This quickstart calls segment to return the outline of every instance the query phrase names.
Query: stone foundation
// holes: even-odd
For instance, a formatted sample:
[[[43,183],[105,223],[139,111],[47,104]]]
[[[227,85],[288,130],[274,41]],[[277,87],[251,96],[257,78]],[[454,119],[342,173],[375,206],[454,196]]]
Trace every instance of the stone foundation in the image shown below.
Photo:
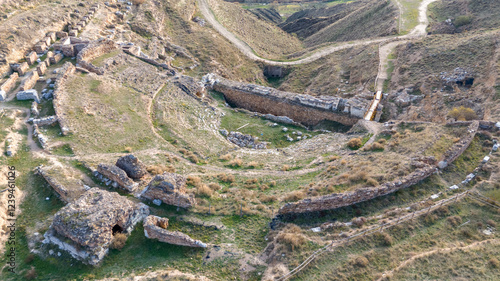
[[[52,64],[56,64],[63,59],[63,54],[59,53],[57,53],[52,57],[50,59],[50,63]]]
[[[168,223],[168,219],[151,215],[145,218],[143,225],[145,236],[150,239],[154,239],[167,243],[177,245],[192,247],[199,247],[206,248],[208,245],[198,240],[195,240],[183,233],[178,231],[167,231]]]
[[[455,160],[465,151],[473,140],[479,126],[479,121],[474,121],[469,125],[467,134],[463,137],[448,150],[442,160],[437,165],[428,165],[422,162],[423,168],[417,169],[409,175],[390,183],[386,183],[374,188],[361,188],[352,192],[338,193],[306,199],[293,203],[288,203],[279,209],[278,213],[278,217],[293,214],[313,212],[329,210],[352,205],[361,202],[369,200],[392,193],[401,189],[415,185],[428,177],[438,170],[438,168],[442,169]]]
[[[46,63],[42,63],[44,62],[40,63],[37,67],[37,72],[39,76],[43,76],[45,73],[47,69],[47,67]]]
[[[92,42],[86,47],[78,53],[77,60],[77,64],[78,66],[96,74],[100,75],[104,74],[104,68],[94,66],[91,62],[96,58],[112,51],[118,48],[114,42],[110,40],[102,40],[100,41],[96,41]]]
[[[21,84],[20,88],[18,88],[22,91],[28,90],[33,88],[34,84],[35,85],[39,78],[39,75],[37,71],[36,70],[31,72],[30,72],[27,78],[25,78]]]
[[[204,77],[204,81],[214,90],[223,93],[226,99],[231,105],[253,111],[265,114],[271,114],[277,116],[286,116],[297,122],[301,123],[308,126],[313,126],[325,120],[329,120],[350,126],[355,124],[358,120],[364,117],[364,114],[372,102],[355,98],[351,99],[345,99],[324,96],[318,97],[281,91],[268,87],[231,81],[213,74],[209,74]]]
[[[58,75],[55,85],[55,89],[53,93],[53,104],[56,115],[63,135],[67,135],[69,132],[69,127],[67,124],[65,117],[66,114],[62,111],[62,103],[63,97],[66,93],[65,88],[65,84],[69,76],[73,74],[76,70],[74,65],[67,61],[63,66]]]
[[[4,91],[5,93],[9,93],[14,87],[16,84],[17,80],[19,76],[18,73],[12,73],[8,79],[0,86],[0,91]]]

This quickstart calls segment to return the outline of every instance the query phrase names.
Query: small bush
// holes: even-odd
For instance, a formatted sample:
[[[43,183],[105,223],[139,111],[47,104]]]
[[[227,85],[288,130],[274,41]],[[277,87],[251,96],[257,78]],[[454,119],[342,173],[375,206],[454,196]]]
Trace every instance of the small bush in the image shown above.
[[[126,147],[125,150],[125,152],[130,153],[133,151],[131,147]]]
[[[486,221],[487,224],[492,227],[496,227],[497,223],[496,225],[496,222],[490,219]]]
[[[384,145],[378,142],[373,143],[370,147],[370,150],[373,151],[383,151],[384,149]]]
[[[489,263],[492,267],[496,268],[500,268],[500,262],[499,260],[495,258],[491,258],[489,261]]]
[[[171,165],[166,166],[164,165],[152,165],[147,167],[147,170],[150,174],[155,175],[161,174],[165,172],[175,173],[175,167]]]
[[[288,171],[290,168],[290,166],[288,165],[284,165],[281,167],[281,171]]]
[[[27,255],[24,261],[26,264],[30,264],[34,259],[35,258],[34,254],[31,254]]]
[[[367,185],[371,186],[375,186],[374,187],[379,185],[379,182],[376,180],[370,177],[370,179],[369,177],[366,181]]]
[[[243,161],[241,159],[237,158],[234,159],[229,162],[229,166],[237,168],[235,167],[241,167],[243,165]]]
[[[304,198],[305,198],[306,194],[302,191],[293,191],[285,196],[283,200],[286,202],[294,201],[298,201]]]
[[[363,226],[366,222],[368,220],[364,217],[360,217],[356,218],[353,218],[351,222],[352,222],[352,224],[359,228]]]
[[[204,184],[202,184],[197,187],[197,194],[201,196],[210,197],[212,196],[213,192],[213,190],[208,186]]]
[[[331,155],[328,159],[329,162],[334,161],[341,158],[339,157],[341,156],[334,155],[332,157]]]
[[[457,28],[462,26],[470,24],[472,21],[472,16],[468,15],[460,15],[462,16],[458,16],[453,22],[453,23]]]
[[[235,179],[234,175],[230,174],[228,174],[222,173],[224,174],[220,174],[216,177],[221,181],[227,183],[231,183],[235,181]]]
[[[462,222],[462,218],[459,216],[451,216],[447,218],[448,223],[452,226],[455,227],[461,224]]]
[[[195,164],[199,162],[199,160],[197,156],[191,152],[187,154],[187,157],[191,162]]]
[[[110,245],[110,248],[113,249],[121,250],[125,245],[127,239],[127,235],[122,233],[116,233]]]
[[[188,185],[195,186],[195,187],[201,184],[201,178],[197,176],[188,176],[187,178],[187,182],[186,182]]]
[[[382,233],[383,244],[386,246],[391,246],[393,244],[393,240],[392,236],[391,236],[387,233],[383,232],[385,233]]]
[[[457,108],[456,107],[449,111],[448,116],[449,117],[454,119],[458,121],[465,121],[474,120],[478,118],[477,115],[473,109],[464,107],[465,106],[461,106]]]
[[[284,244],[290,246],[292,251],[304,245],[307,240],[298,226],[291,224],[286,227],[277,235],[276,240],[279,243]]]
[[[264,203],[268,203],[275,202],[277,199],[277,197],[273,195],[266,195],[264,194],[260,196],[260,201]]]
[[[211,190],[216,191],[221,189],[221,186],[219,184],[215,183],[209,183],[208,186]]]
[[[369,262],[367,258],[363,256],[361,256],[357,257],[354,261],[354,265],[358,266],[359,267],[364,267],[368,266]]]
[[[259,163],[255,161],[252,161],[248,163],[247,166],[249,168],[255,169],[256,168],[259,166]]]
[[[32,280],[37,278],[37,274],[35,269],[33,266],[30,270],[29,269],[25,275],[25,279],[28,280]]]
[[[365,171],[358,171],[358,172],[352,175],[349,175],[348,178],[350,182],[357,182],[363,180],[367,180],[368,178],[368,173]]]
[[[348,141],[347,146],[350,148],[355,150],[360,148],[363,145],[362,142],[361,138],[352,138],[352,139]]]
[[[232,159],[232,158],[231,154],[224,154],[226,155],[221,155],[219,158],[219,160],[224,161],[228,161]]]
[[[271,187],[275,187],[276,185],[276,181],[272,181],[270,182],[269,183],[270,188]]]

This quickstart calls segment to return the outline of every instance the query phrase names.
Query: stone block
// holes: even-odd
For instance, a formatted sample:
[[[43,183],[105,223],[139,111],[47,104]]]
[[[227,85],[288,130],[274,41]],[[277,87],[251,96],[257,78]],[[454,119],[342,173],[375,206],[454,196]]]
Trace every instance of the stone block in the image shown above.
[[[38,93],[35,89],[30,89],[32,90],[21,91],[16,94],[16,99],[19,100],[33,100],[37,102],[38,103],[40,102],[39,98]]]
[[[60,53],[56,53],[53,57],[50,58],[50,63],[52,64],[56,64],[60,61],[62,60],[63,56],[64,55]]]
[[[40,54],[45,52],[47,48],[47,46],[44,42],[40,42],[38,43],[34,46],[34,48],[35,52]]]
[[[47,37],[49,37],[51,41],[51,43],[55,42],[57,39],[57,37],[56,32],[48,32],[47,35]]]
[[[130,192],[133,192],[138,185],[138,184],[134,182],[127,176],[126,172],[114,165],[99,164],[97,170],[99,173],[111,180],[116,182],[124,189]]]
[[[34,85],[35,85],[39,78],[38,72],[35,70],[33,71],[31,71],[27,78],[22,81],[20,88],[21,91],[26,91],[24,90],[32,89]]]
[[[13,68],[13,70],[17,72],[19,75],[20,76],[24,76],[24,75],[29,68],[29,66],[27,62],[23,62],[23,63],[15,65]]]
[[[58,38],[60,39],[68,37],[68,33],[63,31],[60,31],[56,32],[57,39]]]
[[[37,69],[38,75],[40,76],[44,75],[47,69],[47,66],[45,62],[41,62],[43,63],[38,64]]]
[[[32,65],[36,62],[37,58],[38,58],[36,53],[34,52],[29,53],[26,57],[25,56],[26,62],[29,64],[27,65]]]
[[[64,56],[69,57],[73,57],[75,56],[75,52],[74,47],[73,45],[63,45],[62,48],[62,52]]]
[[[139,179],[143,177],[148,173],[146,167],[138,158],[131,154],[127,155],[119,158],[116,163],[116,166],[120,168],[125,171],[128,176],[133,179]]]
[[[44,37],[42,40],[42,42],[43,42],[48,46],[49,46],[53,43],[52,42],[51,38],[47,36],[48,37]]]
[[[147,238],[152,239],[156,239],[161,242],[177,245],[192,247],[197,247],[206,248],[208,244],[206,244],[201,241],[193,239],[187,235],[181,232],[177,231],[167,231],[168,224],[168,220],[169,219],[151,215],[145,218],[143,225],[144,227],[144,233]]]

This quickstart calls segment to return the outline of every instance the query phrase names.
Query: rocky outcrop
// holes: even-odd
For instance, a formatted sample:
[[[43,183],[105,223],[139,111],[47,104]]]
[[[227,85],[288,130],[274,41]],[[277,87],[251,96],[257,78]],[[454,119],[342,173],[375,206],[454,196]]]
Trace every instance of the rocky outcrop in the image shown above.
[[[203,77],[203,81],[214,90],[223,93],[227,101],[232,105],[265,114],[271,114],[277,116],[286,116],[297,122],[301,123],[308,126],[313,126],[324,120],[328,120],[340,123],[346,125],[353,125],[360,119],[364,117],[365,112],[369,107],[372,101],[356,98],[348,99],[326,96],[315,97],[308,95],[285,92],[268,87],[231,81],[220,77],[214,74],[209,74]]]
[[[65,85],[68,78],[74,73],[76,69],[74,65],[69,62],[66,62],[61,69],[58,74],[55,85],[55,89],[53,93],[53,104],[54,110],[58,120],[62,133],[65,137],[69,132],[69,127],[65,118],[66,114],[62,109],[63,107],[63,103],[64,97],[66,93]]]
[[[257,149],[266,149],[267,147],[267,143],[265,142],[259,142],[257,138],[251,135],[245,134],[243,134],[239,132],[235,132],[232,131],[227,135],[227,139],[231,142],[241,147]]]
[[[369,200],[392,193],[401,189],[409,187],[418,183],[430,176],[439,169],[444,169],[450,163],[457,159],[468,147],[473,140],[479,126],[479,121],[474,121],[469,126],[466,134],[445,153],[443,159],[436,165],[436,159],[430,158],[424,158],[418,159],[418,166],[423,168],[417,169],[408,175],[402,178],[392,182],[383,184],[375,188],[361,188],[352,192],[338,193],[313,198],[309,198],[293,203],[288,203],[279,209],[278,216],[285,216],[288,214],[314,212],[318,211],[334,209],[355,204],[361,202]]]
[[[195,240],[183,233],[178,231],[167,231],[168,223],[168,218],[163,218],[151,215],[145,219],[143,224],[145,236],[150,239],[154,239],[167,243],[177,245],[192,247],[199,247],[206,248],[208,245],[198,240]]]
[[[186,178],[180,175],[173,173],[164,173],[164,174],[155,176],[145,189],[142,191],[141,196],[142,198],[150,200],[160,200],[166,204],[180,207],[185,208],[189,208],[195,204],[194,198],[186,193]]]
[[[136,183],[131,179],[128,177],[125,171],[121,169],[114,165],[99,164],[97,170],[99,173],[111,180],[115,182],[121,187],[127,191],[130,192],[134,192],[138,185],[138,183]]]
[[[109,40],[98,40],[93,42],[92,42],[79,52],[77,56],[77,64],[78,66],[96,74],[100,75],[104,74],[104,68],[95,66],[91,62],[95,59],[118,48],[118,47],[113,41]]]
[[[116,166],[120,168],[125,171],[128,176],[133,179],[139,179],[146,175],[148,173],[146,167],[138,158],[131,154],[127,155],[119,158],[116,163]]]
[[[97,265],[104,257],[107,253],[115,233],[122,233],[129,234],[137,223],[143,220],[149,213],[149,208],[145,205],[141,203],[136,203],[114,192],[105,191],[98,188],[92,188],[82,195],[79,199],[72,203],[67,205],[55,214],[53,221],[49,229],[44,235],[45,239],[43,242],[57,245],[61,249],[66,251],[75,258],[91,265]]]

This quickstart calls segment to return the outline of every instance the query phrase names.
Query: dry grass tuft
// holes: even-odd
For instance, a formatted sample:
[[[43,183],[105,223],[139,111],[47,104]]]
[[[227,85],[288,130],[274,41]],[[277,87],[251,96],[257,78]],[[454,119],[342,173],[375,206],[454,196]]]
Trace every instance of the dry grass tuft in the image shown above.
[[[361,138],[352,138],[352,139],[348,141],[347,146],[352,149],[359,149],[363,144]]]
[[[219,158],[219,160],[224,161],[228,161],[232,159],[232,158],[231,154],[224,154],[226,155],[221,155]]]
[[[122,233],[116,233],[110,245],[111,250],[112,249],[116,249],[121,250],[125,245],[127,239],[127,235]]]
[[[201,184],[201,178],[197,176],[188,176],[187,178],[187,182],[185,182],[189,185],[197,187],[198,186]]]
[[[237,168],[235,167],[241,167],[243,164],[243,160],[239,159],[240,158],[236,158],[234,159],[229,162],[229,166]]]
[[[221,186],[219,184],[215,183],[209,183],[208,186],[211,190],[216,191],[217,191],[221,189]]]
[[[150,174],[155,175],[162,174],[165,172],[173,173],[176,171],[174,166],[172,165],[164,166],[166,165],[151,165],[147,167],[147,170]]]
[[[276,241],[279,243],[286,245],[290,248],[291,251],[294,251],[297,247],[297,249],[303,246],[307,241],[306,237],[302,234],[302,230],[297,226],[293,224],[288,224],[276,237]]]
[[[197,194],[201,196],[207,197],[211,197],[213,193],[213,191],[210,187],[205,184],[201,184],[197,186]]]
[[[235,179],[234,175],[230,174],[227,174],[223,173],[218,175],[217,174],[217,178],[221,181],[227,183],[231,183],[235,181]]]
[[[367,258],[363,256],[358,256],[353,262],[353,264],[359,267],[364,267],[368,266],[369,262]]]
[[[252,161],[248,163],[247,166],[249,168],[255,169],[256,168],[260,165],[259,163],[255,161]]]
[[[305,198],[306,196],[306,194],[302,191],[298,191],[294,191],[284,196],[283,201],[288,202],[294,201],[298,201]]]

